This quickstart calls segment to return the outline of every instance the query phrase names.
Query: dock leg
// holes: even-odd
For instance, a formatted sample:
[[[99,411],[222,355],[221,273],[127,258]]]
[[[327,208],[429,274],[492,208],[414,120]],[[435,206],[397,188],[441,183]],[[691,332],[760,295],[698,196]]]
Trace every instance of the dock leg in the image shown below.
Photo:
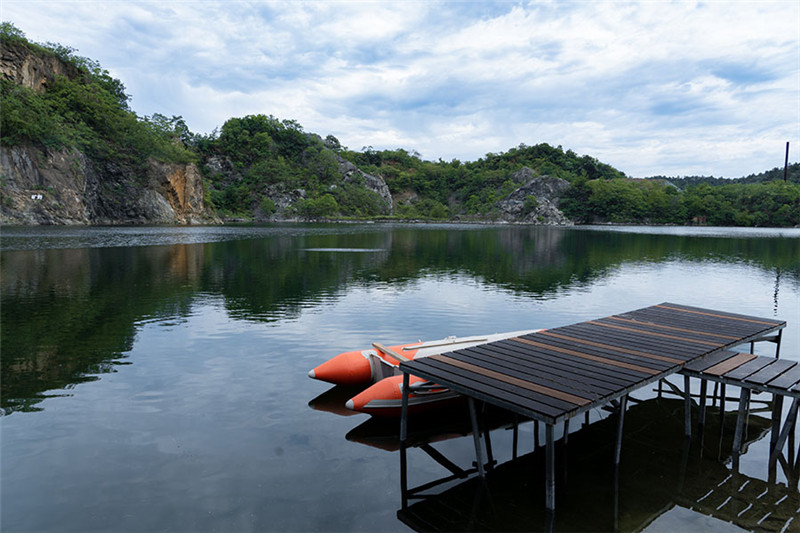
[[[750,396],[750,390],[743,387],[741,389],[739,405],[732,454],[733,470],[738,472],[739,464],[739,457],[741,450],[742,436],[746,415],[747,407]]]
[[[405,510],[408,506],[408,492],[407,469],[407,452],[406,448],[407,432],[408,402],[409,378],[409,374],[404,373],[401,409],[400,446],[401,474],[401,508]]]
[[[619,408],[619,416],[617,424],[617,431],[614,458],[615,471],[618,471],[621,457],[621,449],[623,434],[623,429],[625,413],[627,406],[628,395],[626,395],[621,398]]]
[[[684,376],[684,385],[685,407],[684,411],[685,419],[685,435],[688,441],[690,440],[692,435],[691,424],[691,401],[690,380],[689,376]]]
[[[535,419],[534,424],[534,450],[535,450],[540,446],[539,429],[539,421]]]
[[[516,459],[518,454],[518,429],[519,421],[515,414],[515,419],[513,429],[512,453],[512,459]]]
[[[783,396],[781,395],[773,394],[772,423],[770,437],[770,464],[773,464],[773,454],[776,453],[775,447],[779,438],[781,427],[781,421],[783,409]]]
[[[554,442],[554,426],[547,423],[546,428],[546,508],[549,514],[555,512],[555,465]]]
[[[707,391],[707,387],[708,383],[707,380],[701,378],[701,383],[700,400],[699,411],[698,432],[700,441],[701,451],[702,451],[704,433],[706,413]]]
[[[481,446],[480,430],[479,429],[474,399],[470,396],[468,400],[473,434],[476,457],[476,461],[479,477],[484,478],[485,474],[483,466],[483,460]]]
[[[402,390],[401,415],[400,440],[401,444],[405,444],[407,437],[408,400],[408,396],[410,377],[409,373],[403,373],[403,386]]]

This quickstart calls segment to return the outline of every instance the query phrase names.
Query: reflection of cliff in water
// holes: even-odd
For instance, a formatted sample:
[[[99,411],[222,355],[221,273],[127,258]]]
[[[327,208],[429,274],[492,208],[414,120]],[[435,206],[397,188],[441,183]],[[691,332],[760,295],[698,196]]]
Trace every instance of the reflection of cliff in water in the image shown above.
[[[0,406],[7,412],[30,409],[41,400],[43,391],[68,388],[77,383],[93,380],[98,373],[113,372],[125,352],[131,349],[137,322],[159,316],[179,316],[188,313],[194,292],[192,285],[202,267],[202,248],[189,245],[164,247],[85,249],[53,249],[3,253],[0,262],[2,277],[0,311],[2,322],[0,337],[3,352],[0,361],[2,400]]]
[[[723,463],[718,450],[731,450],[736,413],[727,413],[721,440],[719,417],[709,417],[702,452],[696,441],[686,450],[683,429],[683,401],[653,399],[634,405],[627,411],[618,486],[614,486],[613,449],[616,416],[611,416],[570,435],[567,447],[557,446],[555,531],[640,531],[667,511],[677,506],[733,523],[748,530],[778,531],[799,520],[800,494],[797,489],[733,473]],[[488,473],[485,483],[475,477],[415,493],[411,486],[407,507],[398,510],[398,518],[417,531],[534,531],[546,529],[547,519],[544,504],[544,449],[539,450],[501,464]],[[769,425],[768,420],[753,416],[748,419],[747,433],[751,442],[761,437]],[[420,461],[421,451],[412,448],[409,452],[409,477],[413,480],[413,463]],[[385,437],[375,444],[386,449]],[[529,424],[519,429],[529,431]]]

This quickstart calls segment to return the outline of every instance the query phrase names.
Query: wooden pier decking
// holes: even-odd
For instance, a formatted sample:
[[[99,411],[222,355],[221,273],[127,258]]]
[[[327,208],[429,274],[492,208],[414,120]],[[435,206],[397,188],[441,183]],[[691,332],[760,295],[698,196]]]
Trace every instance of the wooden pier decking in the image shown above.
[[[688,364],[714,355],[731,347],[760,339],[785,327],[784,321],[668,303],[663,303],[646,308],[416,360],[401,363],[399,367],[404,376],[401,442],[405,440],[407,424],[408,378],[412,374],[445,386],[468,397],[473,422],[475,445],[479,473],[483,476],[481,447],[475,411],[475,400],[483,401],[546,424],[546,508],[555,510],[553,427],[589,410],[615,402],[620,412],[615,461],[619,462],[622,427],[628,394],[662,378],[680,371]]]

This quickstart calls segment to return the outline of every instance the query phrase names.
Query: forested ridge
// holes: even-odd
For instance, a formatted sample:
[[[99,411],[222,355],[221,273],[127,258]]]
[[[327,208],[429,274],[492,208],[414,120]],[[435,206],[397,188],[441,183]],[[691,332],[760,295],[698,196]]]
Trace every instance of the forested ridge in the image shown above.
[[[143,165],[145,161],[196,162],[204,176],[206,207],[227,218],[243,220],[300,219],[410,219],[488,221],[500,219],[501,202],[531,179],[548,176],[569,182],[558,206],[575,223],[694,224],[783,227],[800,225],[800,163],[789,166],[789,181],[783,181],[783,167],[733,180],[709,177],[662,177],[632,179],[623,172],[593,157],[543,143],[513,147],[502,153],[489,153],[476,161],[429,161],[408,149],[377,150],[370,146],[357,150],[346,148],[333,136],[322,137],[305,131],[297,121],[262,114],[231,118],[208,135],[191,132],[181,116],[139,116],[130,109],[124,86],[93,60],[77,56],[72,48],[52,43],[34,44],[7,21],[0,30],[3,53],[22,50],[43,57],[56,57],[69,68],[47,80],[46,91],[25,87],[4,76],[0,81],[2,144],[8,146],[27,144],[47,149],[74,148],[107,165]],[[390,204],[368,180],[380,177],[391,194]],[[542,200],[531,194],[524,199],[523,214],[532,212]]]

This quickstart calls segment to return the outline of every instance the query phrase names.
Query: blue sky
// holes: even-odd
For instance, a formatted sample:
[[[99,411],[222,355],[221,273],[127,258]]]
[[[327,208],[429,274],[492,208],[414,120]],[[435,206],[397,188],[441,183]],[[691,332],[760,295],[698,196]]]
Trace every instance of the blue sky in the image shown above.
[[[344,146],[358,150],[364,147],[417,150],[424,159],[470,161],[523,144],[547,143],[599,158],[634,177],[696,175],[736,177],[782,166],[786,140],[791,142],[790,162],[800,160],[800,7],[796,0],[769,2],[354,2],[70,1],[2,0],[0,18],[13,23],[35,42],[56,42],[76,48],[78,54],[97,60],[126,86],[134,110],[141,115],[182,115],[192,131],[207,133],[230,118],[260,113],[298,121],[306,131],[336,136]]]

